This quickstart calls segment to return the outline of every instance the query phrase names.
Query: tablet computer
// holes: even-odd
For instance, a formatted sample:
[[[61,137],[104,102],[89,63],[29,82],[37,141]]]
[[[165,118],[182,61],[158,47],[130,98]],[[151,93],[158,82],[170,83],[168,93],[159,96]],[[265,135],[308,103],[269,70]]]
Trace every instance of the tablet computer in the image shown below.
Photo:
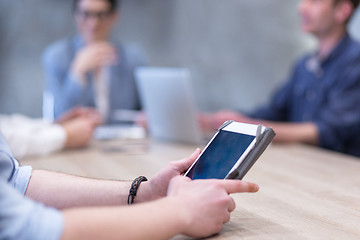
[[[242,179],[248,171],[267,147],[275,136],[275,132],[270,128],[260,125],[249,124],[231,121],[227,121],[221,126],[207,145],[204,150],[198,158],[187,171],[184,175],[194,179]]]

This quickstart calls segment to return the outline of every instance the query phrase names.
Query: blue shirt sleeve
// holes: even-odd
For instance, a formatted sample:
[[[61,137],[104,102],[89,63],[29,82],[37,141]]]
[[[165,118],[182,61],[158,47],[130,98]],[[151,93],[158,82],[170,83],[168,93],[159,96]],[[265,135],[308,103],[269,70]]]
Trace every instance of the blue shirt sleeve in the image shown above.
[[[268,103],[258,108],[253,111],[246,114],[248,116],[255,119],[259,119],[271,121],[289,121],[289,112],[291,107],[290,105],[293,92],[298,78],[297,79],[300,64],[304,60],[301,59],[297,62],[296,62],[292,69],[291,74],[287,81],[276,90]]]
[[[57,210],[43,206],[43,205],[26,198],[4,181],[0,181],[0,188],[0,239],[4,239],[31,240],[35,239],[40,240],[55,240],[60,239],[63,229],[63,215]]]
[[[32,168],[28,166],[20,167],[17,161],[13,158],[9,148],[1,134],[0,135],[0,239],[40,239],[53,240],[60,239],[63,229],[63,217],[61,212],[55,209],[47,207],[41,204],[24,197],[25,192],[31,176]]]
[[[10,184],[18,191],[22,194],[24,195],[26,191],[32,172],[32,168],[29,166],[27,166],[19,167],[18,161],[14,160],[14,169],[13,174],[10,179]]]
[[[338,78],[343,81],[338,81],[332,88],[328,95],[328,100],[329,102],[328,107],[320,110],[320,118],[314,123],[318,126],[320,141],[320,146],[325,148],[332,149],[342,152],[347,152],[346,146],[354,144],[348,142],[359,138],[358,136],[360,132],[360,112],[359,108],[360,98],[360,67],[359,69],[360,58],[359,61],[355,61],[354,63],[343,70],[341,76]]]
[[[48,47],[44,52],[42,59],[46,82],[45,89],[48,94],[52,94],[54,100],[53,105],[53,114],[55,119],[61,116],[61,114],[76,106],[79,102],[80,104],[82,98],[87,97],[83,95],[90,91],[88,88],[82,86],[74,79],[69,70],[71,68],[70,64],[72,63],[71,54],[73,54],[70,49],[71,45],[70,43],[71,39],[66,39],[56,43]]]
[[[277,90],[273,96],[269,103],[255,110],[254,112],[247,114],[250,117],[255,119],[259,119],[273,121],[286,121],[287,119],[287,96],[290,91],[288,90],[291,88],[291,84],[292,83],[288,82]]]

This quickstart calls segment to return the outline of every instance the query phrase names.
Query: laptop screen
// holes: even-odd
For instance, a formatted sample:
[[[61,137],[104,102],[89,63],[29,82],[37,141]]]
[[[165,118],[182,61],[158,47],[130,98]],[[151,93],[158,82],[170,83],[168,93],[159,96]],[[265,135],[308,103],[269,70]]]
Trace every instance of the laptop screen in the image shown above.
[[[139,90],[140,98],[144,107],[147,118],[150,133],[151,137],[158,139],[183,142],[188,143],[199,144],[202,140],[200,129],[198,125],[194,100],[192,93],[192,89],[190,81],[190,74],[187,69],[175,68],[164,68],[142,67],[137,69],[135,73],[136,81]]]

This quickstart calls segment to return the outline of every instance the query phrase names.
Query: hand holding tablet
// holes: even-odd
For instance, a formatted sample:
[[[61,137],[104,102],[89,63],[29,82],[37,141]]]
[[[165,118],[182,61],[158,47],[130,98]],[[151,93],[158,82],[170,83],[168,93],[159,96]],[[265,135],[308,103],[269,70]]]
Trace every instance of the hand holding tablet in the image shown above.
[[[242,179],[263,152],[271,142],[275,135],[275,133],[271,128],[267,128],[261,125],[248,124],[231,121],[227,121],[221,126],[207,145],[202,153],[184,175],[194,179]]]

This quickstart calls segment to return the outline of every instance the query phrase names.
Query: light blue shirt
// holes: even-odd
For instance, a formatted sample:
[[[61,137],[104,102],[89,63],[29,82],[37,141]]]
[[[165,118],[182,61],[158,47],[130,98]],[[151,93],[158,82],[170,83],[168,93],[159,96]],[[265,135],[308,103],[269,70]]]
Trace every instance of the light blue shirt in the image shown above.
[[[95,107],[95,90],[93,82],[93,74],[87,74],[86,83],[84,87],[76,81],[70,72],[72,63],[76,55],[85,45],[83,40],[79,35],[60,40],[52,44],[44,51],[43,58],[43,65],[45,73],[46,83],[46,87],[45,92],[47,96],[51,95],[52,116],[45,116],[51,119],[53,118],[57,119],[65,112],[76,106],[80,106]],[[120,109],[133,110],[139,110],[141,106],[134,78],[134,71],[137,67],[145,65],[145,61],[142,53],[139,48],[132,46],[125,47],[119,43],[111,42],[117,50],[118,60],[118,64],[109,67],[109,107],[111,116],[111,111]]]
[[[63,216],[58,210],[47,207],[24,196],[32,172],[32,168],[28,166],[20,167],[17,161],[13,158],[10,150],[2,135],[0,133],[0,239],[14,239],[18,240],[27,239],[36,239],[53,240],[60,239],[63,229]]]

